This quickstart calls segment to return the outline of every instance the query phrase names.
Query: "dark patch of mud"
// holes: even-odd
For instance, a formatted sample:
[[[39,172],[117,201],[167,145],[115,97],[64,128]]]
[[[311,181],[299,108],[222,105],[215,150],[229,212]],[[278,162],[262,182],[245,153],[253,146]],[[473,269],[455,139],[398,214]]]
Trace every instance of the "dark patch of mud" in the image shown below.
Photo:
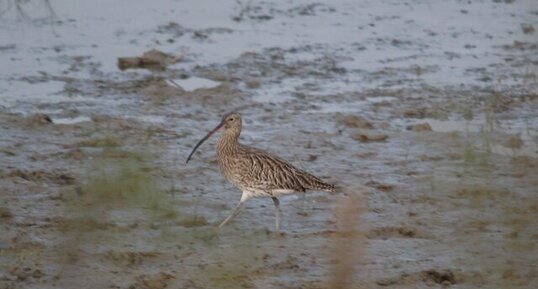
[[[249,2],[245,3],[238,1],[235,15],[231,18],[237,22],[245,21],[262,22],[269,21],[276,17],[290,17],[313,16],[326,13],[332,13],[336,11],[336,9],[325,4],[320,3],[302,4],[286,9],[279,8],[279,6],[272,3],[266,3],[254,4]]]
[[[427,78],[444,69],[440,64],[400,64],[404,61],[423,61],[420,55],[387,56],[378,60],[386,67],[348,69],[344,64],[368,50],[414,51],[430,49],[440,33],[424,28],[425,39],[373,36],[365,43],[350,44],[355,55],[321,42],[246,51],[223,63],[187,67],[198,60],[194,51],[181,56],[183,62],[147,75],[131,71],[106,73],[94,58],[63,47],[51,48],[65,70],[61,73],[43,72],[9,78],[32,86],[58,81],[64,87],[52,96],[62,96],[61,101],[22,104],[16,108],[29,110],[28,114],[11,112],[7,107],[0,106],[1,201],[0,214],[0,288],[79,288],[82,275],[93,288],[302,288],[449,287],[468,288],[502,286],[526,289],[538,280],[534,269],[537,234],[536,177],[538,168],[534,119],[537,103],[535,73],[524,69],[510,76],[522,82],[493,84],[505,63],[467,69],[464,74],[485,84],[432,85]],[[307,194],[305,199],[283,198],[284,234],[276,236],[272,230],[274,218],[270,200],[251,200],[236,220],[217,234],[214,225],[223,219],[240,197],[240,192],[225,183],[219,173],[211,139],[186,167],[183,161],[194,144],[230,110],[240,110],[244,119],[243,143],[269,150],[304,169],[345,187],[344,197],[361,195],[367,186],[367,198],[353,202],[338,195]],[[345,12],[343,8],[315,2],[286,8],[272,3],[239,3],[232,16],[237,23],[249,21],[259,25]],[[221,35],[232,36],[243,32],[224,27],[190,28],[174,22],[166,22],[152,30],[171,44],[192,40],[199,45],[212,44]],[[497,47],[509,67],[532,63],[536,43],[516,40]],[[197,76],[220,82],[216,87],[188,90],[171,84],[169,79],[186,79]],[[374,22],[357,25],[357,32],[402,18],[396,15],[379,15]],[[435,58],[455,63],[465,60],[465,54],[446,51]],[[464,46],[470,57],[482,58],[474,42]],[[54,120],[86,117],[85,121],[63,124]],[[345,82],[349,91],[339,89],[324,85]],[[20,47],[6,44],[0,50],[11,53]],[[456,31],[447,37],[460,38],[466,31]],[[378,88],[366,88],[368,83],[379,83]],[[526,24],[523,33],[530,34],[532,29]]]
[[[163,289],[167,287],[171,280],[175,279],[174,275],[167,273],[162,272],[152,275],[146,275],[146,274],[135,277],[135,282],[131,284],[128,288],[131,289]]]
[[[25,171],[16,169],[6,173],[0,177],[7,178],[19,178],[30,182],[39,183],[50,182],[61,185],[70,185],[75,183],[75,178],[66,173],[59,172],[43,171]]]
[[[391,238],[424,238],[424,235],[420,233],[417,229],[404,226],[400,227],[387,227],[371,229],[370,231],[366,233],[366,237],[370,239],[381,239],[385,240]]]
[[[475,281],[482,279],[480,275],[475,274],[468,276],[468,274],[459,271],[449,270],[451,269],[445,270],[430,269],[412,273],[405,273],[400,276],[376,281],[377,285],[384,287],[402,285],[420,286],[420,283],[429,286],[441,285],[443,287],[449,287],[468,280],[471,279]]]

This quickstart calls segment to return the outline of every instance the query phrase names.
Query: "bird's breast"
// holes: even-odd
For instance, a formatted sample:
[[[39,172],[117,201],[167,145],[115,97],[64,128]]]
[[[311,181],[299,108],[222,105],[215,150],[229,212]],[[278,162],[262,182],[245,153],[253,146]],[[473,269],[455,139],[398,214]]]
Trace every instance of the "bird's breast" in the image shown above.
[[[237,187],[243,187],[241,180],[242,180],[242,176],[241,169],[238,164],[236,160],[231,156],[224,156],[219,158],[219,165],[221,173],[227,181],[231,183]]]

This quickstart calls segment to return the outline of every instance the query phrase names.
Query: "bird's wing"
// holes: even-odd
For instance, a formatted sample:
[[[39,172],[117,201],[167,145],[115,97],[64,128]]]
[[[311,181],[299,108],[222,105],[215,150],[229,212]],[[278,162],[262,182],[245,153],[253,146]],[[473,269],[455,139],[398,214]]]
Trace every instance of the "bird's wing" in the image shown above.
[[[241,182],[246,184],[251,187],[264,190],[290,190],[302,192],[308,190],[333,190],[333,186],[324,182],[311,174],[299,169],[277,157],[264,151],[248,147],[249,148],[241,151],[241,157],[237,158],[239,162],[236,167],[240,168]]]

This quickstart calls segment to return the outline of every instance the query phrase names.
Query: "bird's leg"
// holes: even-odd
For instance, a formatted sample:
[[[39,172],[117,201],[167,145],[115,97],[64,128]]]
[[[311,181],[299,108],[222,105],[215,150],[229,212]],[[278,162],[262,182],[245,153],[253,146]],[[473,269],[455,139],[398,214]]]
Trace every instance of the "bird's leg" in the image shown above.
[[[308,215],[307,214],[305,209],[306,201],[306,192],[303,192],[301,197],[302,201],[301,208],[301,213],[300,211],[299,215],[304,216]]]
[[[239,213],[242,206],[244,202],[242,199],[234,209],[232,213],[218,226],[219,229],[225,225]]]
[[[275,227],[277,234],[280,230],[280,212],[281,214],[280,207],[280,203],[278,198],[276,197],[272,197],[273,203],[274,201],[275,209],[275,218],[276,218],[275,223]]]

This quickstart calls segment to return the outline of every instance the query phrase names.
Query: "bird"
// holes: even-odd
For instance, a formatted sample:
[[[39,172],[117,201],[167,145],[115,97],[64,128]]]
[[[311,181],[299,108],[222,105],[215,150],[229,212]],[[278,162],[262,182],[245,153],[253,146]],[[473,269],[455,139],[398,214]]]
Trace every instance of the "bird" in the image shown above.
[[[336,192],[336,185],[327,183],[315,176],[294,166],[280,158],[263,150],[240,143],[239,139],[242,128],[242,119],[240,113],[230,112],[222,117],[221,122],[195,145],[186,161],[187,164],[199,146],[220,129],[224,129],[217,143],[216,149],[218,161],[221,173],[227,181],[242,191],[241,199],[229,216],[222,221],[217,229],[221,228],[238,215],[244,203],[254,197],[271,197],[275,207],[275,231],[280,232],[280,219],[281,211],[278,196],[298,192],[315,191]]]

